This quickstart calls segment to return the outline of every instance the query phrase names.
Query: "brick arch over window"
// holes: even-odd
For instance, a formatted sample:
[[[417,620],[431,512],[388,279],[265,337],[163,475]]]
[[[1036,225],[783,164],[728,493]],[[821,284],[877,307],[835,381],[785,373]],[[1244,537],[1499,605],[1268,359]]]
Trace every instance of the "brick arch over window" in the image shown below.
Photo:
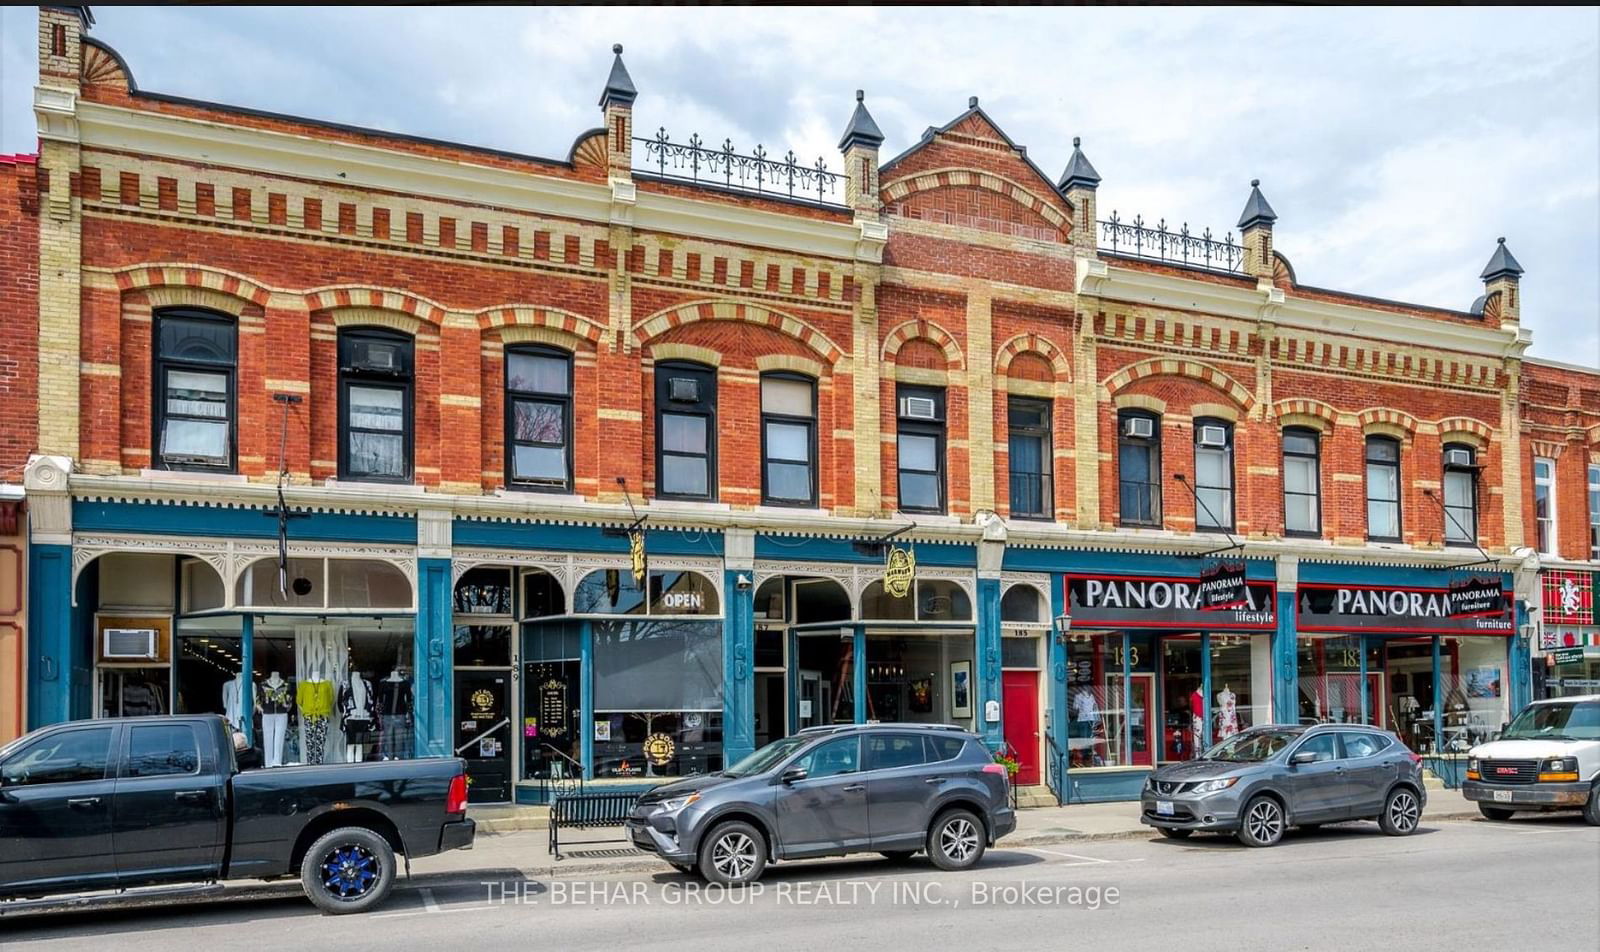
[[[1600,447],[1600,423],[1586,430],[1586,441],[1591,446]]]
[[[1273,405],[1274,415],[1282,425],[1302,425],[1308,422],[1307,417],[1320,422],[1319,430],[1327,431],[1337,423],[1338,412],[1334,407],[1321,401],[1305,398],[1293,398],[1278,401]]]
[[[1051,225],[1064,233],[1069,232],[1071,226],[1067,215],[1041,196],[1010,179],[990,172],[966,168],[950,167],[917,172],[883,184],[880,189],[881,200],[886,203],[900,202],[916,194],[953,186],[975,187],[996,193],[1038,215]]]
[[[436,327],[444,321],[445,309],[435,302],[401,290],[361,286],[338,286],[310,290],[304,293],[307,309],[314,312],[359,309],[405,314]]]
[[[176,264],[142,264],[119,270],[114,276],[120,290],[125,293],[140,291],[150,294],[159,292],[165,299],[151,302],[153,306],[190,305],[233,311],[238,309],[223,306],[221,302],[232,299],[264,307],[270,295],[270,289],[238,274],[210,267]]]
[[[1397,429],[1404,432],[1405,438],[1409,441],[1416,433],[1418,422],[1416,418],[1402,411],[1390,408],[1376,407],[1361,411],[1357,416],[1358,422],[1364,432],[1377,433],[1392,432]]]
[[[635,338],[642,346],[674,328],[701,321],[739,321],[772,328],[802,343],[830,366],[837,364],[845,352],[819,329],[796,317],[752,302],[718,300],[694,302],[657,312],[636,325]]]
[[[483,309],[474,313],[481,330],[486,332],[498,329],[523,328],[545,328],[581,338],[597,346],[605,330],[602,326],[580,315],[562,309],[529,305],[506,305]]]
[[[1050,366],[1057,382],[1071,381],[1070,365],[1058,347],[1047,339],[1030,333],[1017,335],[1004,343],[998,350],[995,365],[996,376],[1006,376],[1014,359],[1023,354],[1034,354],[1044,359]]]
[[[937,348],[944,354],[947,368],[962,369],[964,365],[961,349],[952,335],[936,323],[923,319],[916,319],[899,325],[890,331],[885,339],[882,350],[882,361],[891,364],[896,362],[896,356],[907,342],[914,340],[923,340]]]
[[[1465,437],[1471,442],[1475,442],[1479,449],[1486,447],[1494,433],[1490,426],[1476,419],[1464,417],[1452,417],[1438,421],[1437,425],[1442,441],[1447,442]]]
[[[1103,384],[1106,396],[1113,396],[1139,380],[1157,376],[1176,376],[1197,380],[1210,386],[1225,394],[1245,412],[1255,404],[1254,398],[1244,386],[1223,371],[1204,363],[1176,358],[1150,358],[1121,369],[1106,379]]]

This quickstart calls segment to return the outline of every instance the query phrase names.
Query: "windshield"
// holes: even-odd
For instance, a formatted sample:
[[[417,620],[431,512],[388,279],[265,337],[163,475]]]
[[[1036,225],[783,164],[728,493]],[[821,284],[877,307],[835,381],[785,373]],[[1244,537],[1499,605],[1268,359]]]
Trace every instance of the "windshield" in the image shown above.
[[[724,775],[737,778],[750,776],[761,773],[771,768],[786,758],[812,739],[808,737],[792,736],[771,743],[751,753],[724,771]]]
[[[1600,740],[1600,702],[1586,701],[1534,705],[1524,709],[1501,735],[1501,739]]]
[[[1261,730],[1242,733],[1229,738],[1214,746],[1203,754],[1202,759],[1237,762],[1261,762],[1269,759],[1281,751],[1300,736],[1299,731]]]

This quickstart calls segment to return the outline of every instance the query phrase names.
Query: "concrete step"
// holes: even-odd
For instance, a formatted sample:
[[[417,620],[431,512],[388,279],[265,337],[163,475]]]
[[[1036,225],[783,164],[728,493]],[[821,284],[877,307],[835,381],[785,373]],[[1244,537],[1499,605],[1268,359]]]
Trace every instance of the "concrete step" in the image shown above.
[[[1038,785],[1018,786],[1017,791],[1017,804],[1019,808],[1033,808],[1054,807],[1059,806],[1055,798],[1046,785]]]
[[[549,810],[547,806],[497,804],[493,805],[469,805],[468,816],[476,822],[478,833],[492,834],[544,830],[549,828]]]

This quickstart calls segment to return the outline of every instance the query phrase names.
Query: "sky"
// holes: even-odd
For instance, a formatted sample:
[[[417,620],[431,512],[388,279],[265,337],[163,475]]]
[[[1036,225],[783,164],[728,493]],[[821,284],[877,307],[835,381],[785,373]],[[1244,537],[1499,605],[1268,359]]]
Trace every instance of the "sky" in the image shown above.
[[[618,41],[637,89],[635,133],[704,138],[839,162],[837,144],[859,87],[885,136],[885,161],[965,110],[969,95],[1052,177],[1065,167],[1075,135],[1100,174],[1099,213],[1232,230],[1255,177],[1277,213],[1274,241],[1304,284],[1463,310],[1483,291],[1478,276],[1502,235],[1524,268],[1522,321],[1534,334],[1533,356],[1600,367],[1600,8],[1337,9],[1073,8],[559,8],[97,7],[92,35],[120,51],[142,89],[559,158],[579,133],[600,124],[597,100]],[[30,7],[0,9],[0,153],[34,152],[35,10]]]

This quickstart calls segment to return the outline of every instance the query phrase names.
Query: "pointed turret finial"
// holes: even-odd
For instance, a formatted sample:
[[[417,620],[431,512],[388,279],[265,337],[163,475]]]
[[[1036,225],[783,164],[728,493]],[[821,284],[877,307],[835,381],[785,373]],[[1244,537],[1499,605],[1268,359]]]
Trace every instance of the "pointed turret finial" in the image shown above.
[[[839,144],[840,151],[844,151],[855,145],[859,145],[875,149],[884,141],[884,136],[864,104],[864,90],[858,89],[856,93],[856,106]]]
[[[600,108],[605,109],[613,103],[629,107],[636,99],[637,91],[621,58],[623,47],[619,42],[612,47],[615,57],[611,70],[599,101]]]
[[[1072,141],[1074,150],[1065,169],[1058,182],[1058,188],[1064,192],[1074,188],[1096,189],[1101,180],[1096,170],[1081,150],[1081,138],[1075,136]]]
[[[1481,279],[1488,282],[1504,277],[1516,279],[1525,272],[1506,246],[1506,241],[1505,237],[1500,237],[1495,252],[1481,274]]]
[[[978,108],[979,102],[979,98],[976,96],[969,96],[968,103],[969,109],[974,109]]]
[[[1264,225],[1270,227],[1275,221],[1277,216],[1259,189],[1260,179],[1251,179],[1251,192],[1237,226],[1241,229],[1247,229],[1257,225]]]

